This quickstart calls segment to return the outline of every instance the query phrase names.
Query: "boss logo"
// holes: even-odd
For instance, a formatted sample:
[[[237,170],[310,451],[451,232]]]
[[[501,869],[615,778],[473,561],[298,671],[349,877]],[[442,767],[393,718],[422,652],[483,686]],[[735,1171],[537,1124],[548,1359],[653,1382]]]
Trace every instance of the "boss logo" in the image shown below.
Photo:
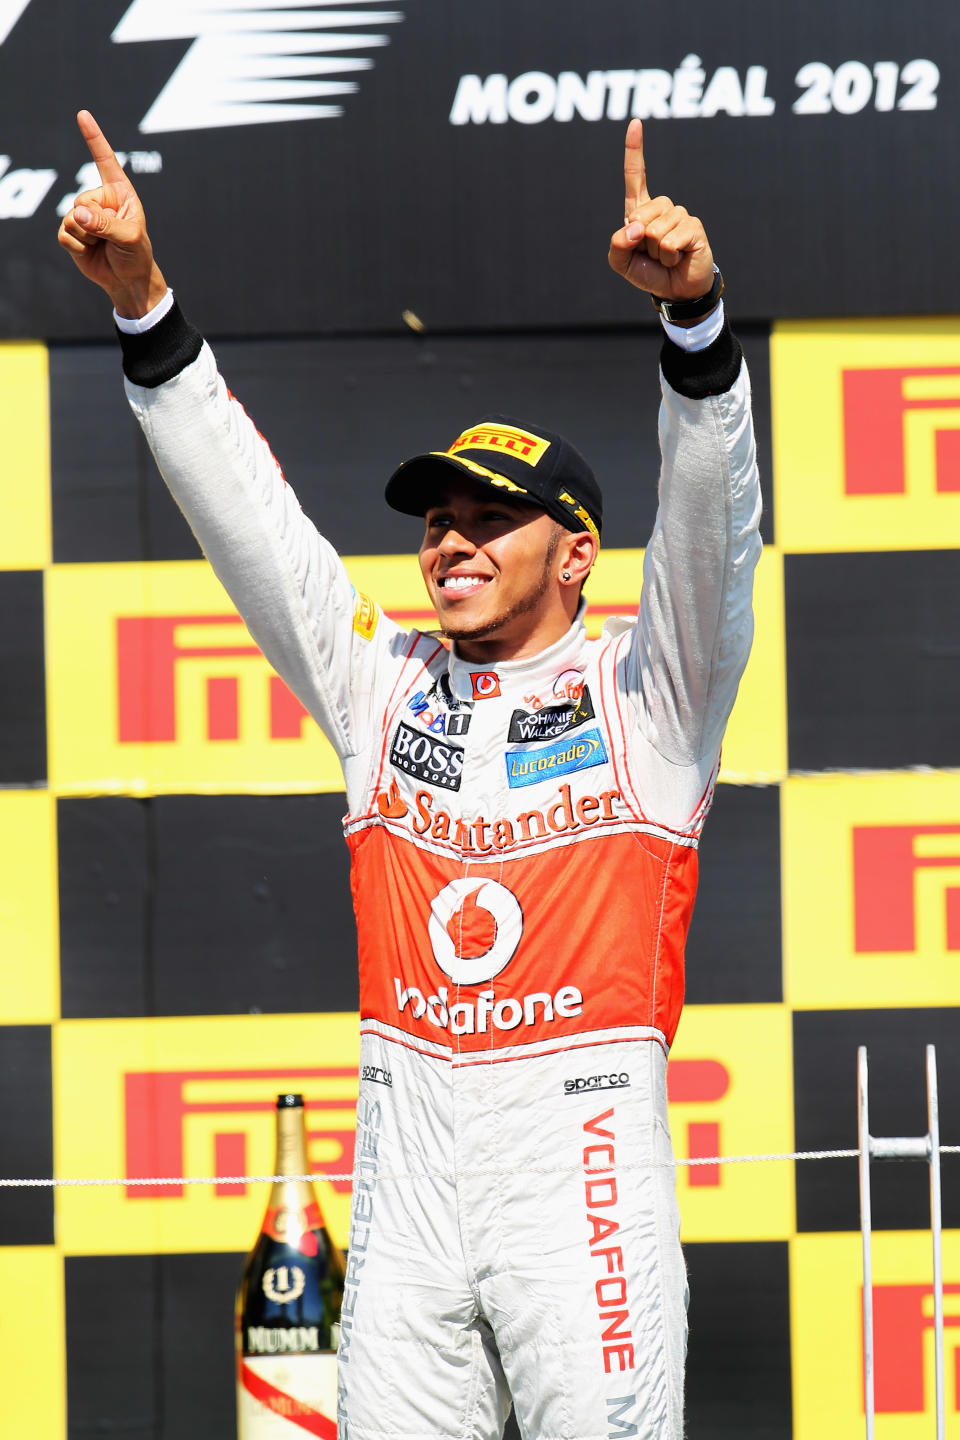
[[[463,765],[463,748],[438,740],[401,723],[395,733],[390,758],[393,765],[427,784],[455,791],[459,790]]]
[[[625,1072],[610,1072],[610,1073],[572,1079],[564,1081],[564,1093],[568,1095],[623,1088],[629,1088],[630,1081],[629,1074]]]

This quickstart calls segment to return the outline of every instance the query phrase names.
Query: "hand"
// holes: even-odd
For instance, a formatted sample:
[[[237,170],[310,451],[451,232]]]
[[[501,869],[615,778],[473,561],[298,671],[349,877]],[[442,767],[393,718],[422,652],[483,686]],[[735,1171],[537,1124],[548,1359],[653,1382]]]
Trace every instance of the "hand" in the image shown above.
[[[664,196],[651,199],[646,183],[642,121],[635,119],[630,122],[626,135],[624,163],[625,193],[625,224],[611,236],[608,260],[613,269],[638,288],[666,299],[691,300],[707,294],[713,283],[713,257],[702,222]]]
[[[99,172],[102,185],[79,195],[60,225],[58,243],[69,253],[82,273],[109,294],[119,315],[137,319],[158,304],[168,288],[155,261],[140,199],[91,113],[86,110],[79,112],[76,120]]]

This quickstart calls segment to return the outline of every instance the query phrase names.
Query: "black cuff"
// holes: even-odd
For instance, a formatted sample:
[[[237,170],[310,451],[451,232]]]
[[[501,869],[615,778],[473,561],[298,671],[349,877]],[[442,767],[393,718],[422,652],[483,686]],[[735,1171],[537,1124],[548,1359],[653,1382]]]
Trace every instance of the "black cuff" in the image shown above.
[[[123,372],[132,383],[145,388],[155,388],[176,376],[199,356],[203,341],[201,334],[188,322],[175,299],[170,311],[152,328],[141,334],[130,334],[117,329],[122,351]]]
[[[699,351],[687,351],[676,345],[665,335],[660,354],[660,363],[665,379],[675,391],[689,398],[700,399],[726,392],[735,383],[741,368],[742,350],[725,317],[722,332],[709,346]]]

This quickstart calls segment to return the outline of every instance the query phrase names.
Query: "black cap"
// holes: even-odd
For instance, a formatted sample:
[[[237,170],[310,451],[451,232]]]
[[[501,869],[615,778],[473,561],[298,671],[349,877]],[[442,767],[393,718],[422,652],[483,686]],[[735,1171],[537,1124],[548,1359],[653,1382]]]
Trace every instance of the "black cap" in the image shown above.
[[[447,450],[418,455],[403,463],[389,479],[384,493],[389,506],[403,513],[422,516],[432,502],[439,482],[451,468],[529,503],[539,505],[570,531],[590,530],[599,541],[602,525],[602,495],[590,466],[576,448],[563,437],[539,426],[532,428],[511,417],[494,413],[483,417],[478,424],[462,432]]]
[[[276,1109],[295,1108],[303,1108],[303,1095],[294,1093],[285,1093],[277,1096]]]

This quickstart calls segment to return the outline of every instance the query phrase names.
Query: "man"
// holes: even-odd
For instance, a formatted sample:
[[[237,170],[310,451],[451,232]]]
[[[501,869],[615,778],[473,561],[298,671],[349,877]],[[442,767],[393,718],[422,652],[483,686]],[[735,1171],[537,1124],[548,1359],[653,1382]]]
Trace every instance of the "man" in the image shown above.
[[[392,1436],[488,1440],[501,1434],[511,1397],[525,1438],[681,1437],[686,1298],[664,1094],[666,1057],[683,1001],[683,946],[695,893],[697,841],[716,781],[721,738],[749,649],[759,503],[746,373],[719,300],[721,285],[702,224],[666,198],[648,195],[639,121],[627,130],[625,224],[612,237],[609,263],[637,288],[664,298],[661,509],[647,550],[639,620],[608,622],[600,641],[585,640],[580,591],[598,551],[603,502],[588,465],[566,441],[541,427],[494,415],[464,431],[447,450],[408,460],[388,481],[387,501],[426,520],[419,565],[451,648],[420,632],[404,633],[351,585],[339,559],[300,511],[267,446],[218,376],[212,354],[179,312],[153,259],[138,199],[91,116],[78,118],[104,184],[78,198],[59,235],[83,273],[108,291],[118,317],[129,398],[171,489],[262,649],[324,729],[343,762],[359,941],[362,1065],[350,1255],[340,1351],[340,1436],[355,1440]]]

